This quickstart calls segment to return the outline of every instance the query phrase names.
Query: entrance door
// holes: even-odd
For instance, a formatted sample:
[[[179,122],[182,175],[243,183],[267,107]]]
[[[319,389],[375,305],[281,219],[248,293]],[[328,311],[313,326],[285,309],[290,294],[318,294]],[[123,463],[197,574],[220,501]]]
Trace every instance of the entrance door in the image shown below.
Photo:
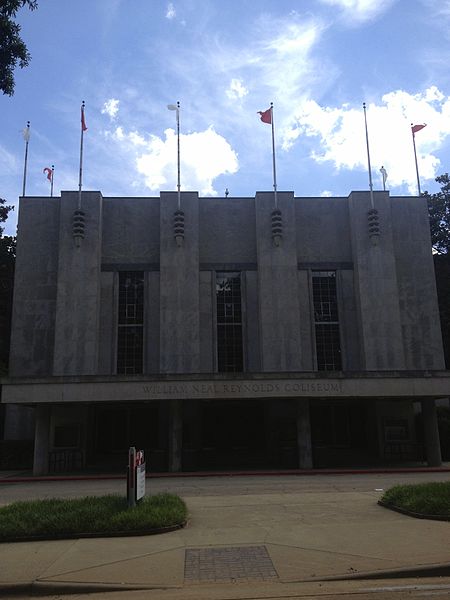
[[[251,400],[247,401],[229,401],[218,401],[204,402],[202,406],[202,446],[201,459],[203,468],[234,469],[241,469],[256,468],[265,466],[266,456],[264,406],[261,402]]]
[[[126,467],[128,450],[131,445],[148,453],[157,448],[158,440],[157,434],[158,426],[158,404],[144,404],[143,405],[119,406],[105,406],[97,407],[96,411],[95,462],[104,465]]]
[[[369,454],[367,408],[363,403],[318,401],[311,404],[310,410],[311,418],[311,430],[314,466],[322,467],[365,466],[371,461]]]

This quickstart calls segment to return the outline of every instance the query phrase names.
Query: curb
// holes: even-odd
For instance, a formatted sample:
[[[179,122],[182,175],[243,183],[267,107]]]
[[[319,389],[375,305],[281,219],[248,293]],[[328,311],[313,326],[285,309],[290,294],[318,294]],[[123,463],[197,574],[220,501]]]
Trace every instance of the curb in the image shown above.
[[[404,567],[388,570],[370,572],[354,573],[346,575],[325,577],[321,581],[336,581],[355,580],[398,579],[421,578],[446,577],[450,577],[450,563],[441,563],[437,564],[423,565],[411,567]]]
[[[46,535],[26,536],[1,538],[0,543],[15,543],[41,541],[48,541],[78,539],[106,538],[125,537],[132,537],[153,535],[157,535],[176,531],[185,527],[187,523],[187,520],[179,524],[161,528],[135,531],[100,532],[96,533],[90,533],[90,532],[74,534],[68,533],[60,533],[52,535]]]
[[[420,519],[432,520],[441,521],[450,521],[450,516],[446,515],[429,515],[422,513],[418,513],[392,505],[386,503],[381,500],[378,500],[378,504],[383,507],[402,514],[412,517]]]
[[[96,584],[86,583],[56,582],[38,580],[28,583],[6,584],[0,584],[0,598],[9,598],[14,597],[23,598],[25,595],[34,597],[54,595],[63,595],[86,594],[133,591],[160,589],[178,589],[176,588],[158,588],[150,586],[127,584],[116,584],[100,583]]]

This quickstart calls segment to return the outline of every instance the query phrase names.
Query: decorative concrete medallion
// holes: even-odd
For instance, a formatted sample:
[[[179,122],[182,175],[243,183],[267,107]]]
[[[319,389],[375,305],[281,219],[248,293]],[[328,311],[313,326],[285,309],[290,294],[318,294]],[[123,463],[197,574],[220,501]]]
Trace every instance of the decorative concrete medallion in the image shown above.
[[[185,553],[185,571],[184,575],[186,583],[205,583],[216,582],[220,583],[227,582],[263,581],[277,579],[278,575],[265,546],[245,546],[243,547],[209,548],[187,549]]]

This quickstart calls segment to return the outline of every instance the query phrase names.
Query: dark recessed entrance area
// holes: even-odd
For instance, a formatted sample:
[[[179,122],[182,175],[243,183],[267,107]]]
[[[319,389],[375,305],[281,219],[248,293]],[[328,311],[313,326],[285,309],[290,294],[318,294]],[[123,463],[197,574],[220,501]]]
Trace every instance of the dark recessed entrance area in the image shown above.
[[[267,452],[265,434],[265,416],[263,406],[259,401],[229,401],[219,402],[203,402],[201,418],[202,426],[201,449],[201,460],[203,468],[234,469],[242,469],[264,467],[267,463]]]
[[[264,399],[182,400],[182,425],[181,466],[183,471],[228,470],[299,469],[297,431],[298,399],[269,398]],[[91,429],[88,438],[93,440],[88,455],[88,465],[123,470],[126,464],[129,445],[145,451],[148,471],[159,472],[169,470],[171,431],[170,404],[166,402],[156,402],[97,406],[92,408]],[[361,402],[315,399],[310,401],[311,441],[314,468],[361,466],[373,464],[378,452],[375,418],[368,404]]]

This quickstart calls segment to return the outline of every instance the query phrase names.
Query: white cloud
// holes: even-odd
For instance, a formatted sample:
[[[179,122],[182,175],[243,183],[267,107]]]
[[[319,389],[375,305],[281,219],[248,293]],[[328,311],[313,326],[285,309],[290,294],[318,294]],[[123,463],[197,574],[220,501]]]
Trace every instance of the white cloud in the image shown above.
[[[176,15],[176,11],[174,6],[172,2],[171,1],[168,5],[166,13],[166,18],[170,20],[174,19]]]
[[[362,22],[376,18],[382,13],[389,9],[392,4],[398,0],[318,0],[323,4],[331,6],[336,6],[344,11],[344,16],[352,22]]]
[[[210,126],[208,129],[200,132],[180,135],[181,161],[181,184],[182,190],[197,190],[204,195],[216,195],[213,185],[214,179],[221,175],[236,173],[239,167],[237,155],[225,138],[218,133]],[[135,165],[138,173],[143,176],[146,186],[153,191],[158,191],[162,189],[176,189],[177,169],[176,163],[177,149],[177,138],[174,129],[167,129],[164,133],[164,139],[154,135],[147,139],[137,132],[126,133],[119,126],[110,136],[122,145],[122,150],[126,152],[134,151],[135,157]]]
[[[1,171],[4,173],[10,172],[14,172],[18,166],[18,162],[16,157],[5,149],[4,147],[0,146],[0,163]]]
[[[230,83],[229,87],[226,91],[226,95],[232,100],[240,99],[248,94],[248,90],[243,84],[242,79],[233,78]]]
[[[434,153],[440,149],[446,137],[450,135],[450,97],[445,97],[436,86],[432,86],[422,93],[414,94],[399,90],[383,95],[381,104],[368,104],[367,113],[372,168],[376,182],[381,182],[380,166],[384,165],[388,173],[388,187],[393,188],[406,185],[410,193],[416,193],[416,180],[410,123],[427,123],[427,127],[416,134],[416,142],[420,174],[423,179],[434,179],[439,170],[440,161]],[[283,146],[287,151],[301,135],[312,138],[319,138],[320,148],[311,152],[311,157],[318,163],[331,163],[335,169],[367,169],[367,158],[363,111],[346,105],[339,107],[322,107],[313,100],[306,100],[300,104],[295,114],[295,124],[285,131]]]
[[[324,190],[320,193],[320,197],[332,197],[333,195],[334,194],[330,191],[328,190]]]
[[[116,118],[119,111],[119,100],[117,99],[111,98],[105,102],[101,111],[102,114],[106,114],[111,118],[109,119],[113,120]]]

